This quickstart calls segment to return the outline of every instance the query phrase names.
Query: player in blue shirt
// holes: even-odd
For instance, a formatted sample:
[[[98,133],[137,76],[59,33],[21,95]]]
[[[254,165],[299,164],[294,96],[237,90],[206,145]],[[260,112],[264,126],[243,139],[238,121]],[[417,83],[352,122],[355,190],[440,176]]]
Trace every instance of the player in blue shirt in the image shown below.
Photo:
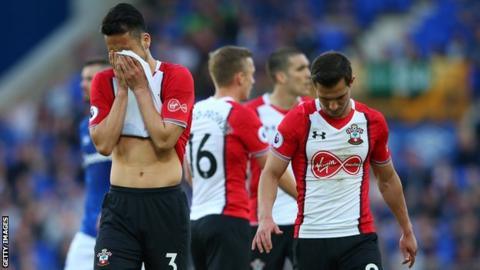
[[[84,213],[80,229],[73,239],[67,255],[65,270],[92,270],[93,266],[95,241],[98,229],[98,223],[101,206],[104,195],[109,190],[109,184],[111,164],[111,158],[102,155],[97,152],[90,138],[88,125],[89,117],[87,114],[81,122],[79,129],[79,135],[83,160],[83,166],[85,174],[85,202]],[[109,67],[109,63],[102,59],[93,59],[85,63],[82,69],[81,78],[82,76],[81,86],[83,93],[83,97],[85,104],[89,105],[90,89],[91,81],[95,74],[100,71]]]

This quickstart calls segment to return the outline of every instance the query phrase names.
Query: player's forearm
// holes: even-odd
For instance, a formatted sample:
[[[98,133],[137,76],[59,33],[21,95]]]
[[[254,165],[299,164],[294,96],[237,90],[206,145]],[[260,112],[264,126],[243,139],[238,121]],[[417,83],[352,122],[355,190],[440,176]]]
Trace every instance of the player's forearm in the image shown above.
[[[274,202],[276,198],[279,178],[279,176],[276,176],[271,172],[267,170],[263,170],[260,177],[258,190],[258,194],[259,220],[265,219],[272,218],[272,210]]]
[[[385,201],[393,213],[397,220],[404,234],[412,233],[412,225],[409,218],[408,213],[401,182],[397,174],[395,172],[388,180],[384,181],[379,181],[379,189]]]
[[[127,104],[127,92],[119,92],[116,97],[112,105],[112,107],[107,117],[104,119],[97,125],[91,128],[90,129],[90,133],[95,146],[98,152],[103,155],[110,155],[112,152],[121,134],[124,122]]]
[[[146,90],[136,90],[135,94],[142,116],[144,122],[151,139],[156,148],[160,150],[167,150],[171,149],[175,146],[176,140],[171,132],[168,131],[164,122],[162,118],[155,108],[150,92],[147,88]]]
[[[297,195],[296,183],[294,178],[292,174],[291,174],[287,169],[279,180],[278,185],[279,183],[280,188],[295,199],[296,199],[298,194]]]

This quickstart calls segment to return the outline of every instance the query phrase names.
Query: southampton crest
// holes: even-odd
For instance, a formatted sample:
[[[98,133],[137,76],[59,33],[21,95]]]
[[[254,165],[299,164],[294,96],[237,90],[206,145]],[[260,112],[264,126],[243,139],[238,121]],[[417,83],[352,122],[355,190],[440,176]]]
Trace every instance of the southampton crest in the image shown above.
[[[354,145],[358,145],[362,143],[363,143],[363,141],[361,137],[361,133],[362,135],[364,130],[361,128],[356,124],[352,124],[349,129],[348,127],[346,131],[346,132],[350,137],[351,138],[347,141],[351,144]]]

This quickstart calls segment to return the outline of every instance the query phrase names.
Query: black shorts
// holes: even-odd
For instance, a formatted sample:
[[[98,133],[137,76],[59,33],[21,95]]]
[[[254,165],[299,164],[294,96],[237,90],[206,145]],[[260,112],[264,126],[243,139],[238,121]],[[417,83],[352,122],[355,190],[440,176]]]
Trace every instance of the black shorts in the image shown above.
[[[368,234],[364,234],[352,236],[335,238],[313,239],[295,239],[294,244],[294,266],[299,270],[315,270],[319,269],[338,270],[382,270],[381,258],[377,241],[377,236],[374,232]]]
[[[284,226],[279,226],[280,230],[284,233],[279,235],[272,234],[272,241],[273,249],[268,253],[260,253],[257,248],[252,252],[251,263],[252,269],[275,270],[280,270],[284,268],[285,261],[287,257],[293,264],[293,241],[294,225],[288,225]],[[251,239],[252,241],[258,228],[258,226],[254,226],[252,229],[252,235]]]
[[[186,196],[179,186],[160,188],[130,188],[111,186],[110,190],[105,196],[102,207],[99,232],[96,241],[95,250],[94,269],[136,270],[141,268],[142,260],[145,264],[146,270],[171,270],[175,269],[186,270],[188,261],[190,234],[190,228],[189,213]]]
[[[192,241],[191,246],[193,263],[196,270],[244,270],[249,269],[250,255],[250,228],[249,221],[245,219],[221,215],[209,215],[197,220],[192,221]]]

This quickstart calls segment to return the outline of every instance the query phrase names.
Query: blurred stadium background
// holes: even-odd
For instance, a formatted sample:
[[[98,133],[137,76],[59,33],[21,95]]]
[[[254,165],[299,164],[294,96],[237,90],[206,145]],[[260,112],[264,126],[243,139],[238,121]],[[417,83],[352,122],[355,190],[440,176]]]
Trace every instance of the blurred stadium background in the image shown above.
[[[154,39],[152,53],[161,60],[177,62],[187,66],[194,73],[197,99],[203,99],[214,92],[206,67],[208,52],[221,45],[236,44],[248,47],[254,52],[257,69],[255,89],[252,94],[256,97],[271,88],[264,71],[264,62],[269,53],[281,46],[295,46],[304,51],[311,59],[321,52],[332,49],[344,52],[352,59],[357,80],[353,90],[355,98],[377,108],[387,116],[391,130],[390,145],[398,171],[403,181],[408,205],[420,248],[415,269],[480,269],[480,157],[479,153],[480,117],[476,111],[480,106],[480,0],[298,0],[230,0],[137,0],[132,2],[141,8]],[[117,0],[52,0],[46,1],[24,0],[3,2],[1,21],[4,30],[0,68],[0,213],[10,216],[10,269],[62,269],[69,242],[78,228],[82,210],[83,191],[82,170],[77,124],[86,111],[81,99],[79,68],[88,56],[107,55],[99,29],[100,19]],[[398,252],[398,227],[372,182],[371,200],[381,241],[385,269],[402,269]]]

